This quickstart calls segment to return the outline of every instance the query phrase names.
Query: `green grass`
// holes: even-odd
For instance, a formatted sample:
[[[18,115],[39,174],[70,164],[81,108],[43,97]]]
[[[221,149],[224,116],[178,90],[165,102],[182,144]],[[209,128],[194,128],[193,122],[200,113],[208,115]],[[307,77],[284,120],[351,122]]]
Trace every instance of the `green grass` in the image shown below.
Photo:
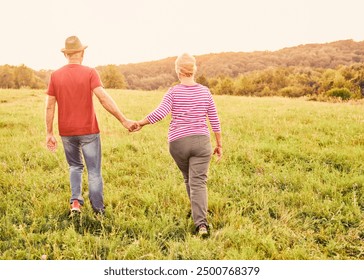
[[[86,202],[81,216],[70,217],[68,212],[70,191],[67,166],[59,136],[59,148],[56,153],[49,153],[45,147],[44,103],[45,95],[41,91],[23,90],[0,90],[0,259],[40,259],[43,254],[49,259],[159,260],[232,259],[273,260],[364,259],[364,107],[362,103],[319,103],[297,99],[215,96],[223,131],[224,158],[219,164],[212,160],[209,172],[209,220],[213,228],[210,239],[202,240],[193,235],[193,223],[188,215],[189,203],[181,175],[168,152],[167,137],[169,118],[135,133],[129,133],[97,103],[97,110],[103,146],[103,172],[105,188],[106,217],[98,218],[93,215],[87,196],[87,180],[84,176],[84,195]],[[158,105],[164,92],[114,91],[109,91],[128,118],[141,119]]]

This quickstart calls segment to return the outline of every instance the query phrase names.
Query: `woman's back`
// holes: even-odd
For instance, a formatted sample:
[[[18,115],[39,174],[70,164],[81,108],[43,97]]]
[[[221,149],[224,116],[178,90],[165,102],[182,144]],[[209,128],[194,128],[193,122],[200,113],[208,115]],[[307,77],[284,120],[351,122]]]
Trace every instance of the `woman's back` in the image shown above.
[[[172,119],[169,127],[168,140],[170,142],[180,138],[192,135],[209,135],[209,131],[206,119],[208,117],[213,131],[220,131],[220,125],[215,105],[210,92],[208,88],[200,84],[190,85],[179,84],[169,89],[170,90],[165,95],[161,104],[155,111],[148,115],[148,118],[151,123],[154,123],[165,117],[170,111],[172,115]]]

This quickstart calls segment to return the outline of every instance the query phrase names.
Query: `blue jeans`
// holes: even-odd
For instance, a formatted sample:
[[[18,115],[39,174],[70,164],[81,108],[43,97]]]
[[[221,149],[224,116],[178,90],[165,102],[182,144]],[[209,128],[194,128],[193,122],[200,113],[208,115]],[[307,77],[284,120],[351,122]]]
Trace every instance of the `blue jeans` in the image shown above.
[[[71,190],[71,195],[70,204],[75,200],[79,201],[82,206],[84,204],[84,200],[82,196],[82,175],[84,167],[83,162],[83,158],[86,164],[88,175],[88,181],[89,197],[92,207],[95,212],[104,212],[103,183],[101,171],[101,143],[99,134],[89,134],[91,135],[73,136],[63,136],[61,137],[63,144],[66,157],[69,166]]]

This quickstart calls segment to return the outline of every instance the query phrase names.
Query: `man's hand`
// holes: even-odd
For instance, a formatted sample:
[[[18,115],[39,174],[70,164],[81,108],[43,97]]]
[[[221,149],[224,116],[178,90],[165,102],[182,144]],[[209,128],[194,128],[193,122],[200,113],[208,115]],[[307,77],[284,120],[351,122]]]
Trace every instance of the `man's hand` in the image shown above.
[[[53,134],[47,134],[46,139],[46,145],[49,151],[54,152],[56,151],[57,147],[57,141]]]
[[[46,102],[46,145],[48,149],[52,152],[56,152],[55,151],[57,147],[57,141],[53,134],[53,122],[56,104],[56,100],[55,96],[53,96],[47,95]]]

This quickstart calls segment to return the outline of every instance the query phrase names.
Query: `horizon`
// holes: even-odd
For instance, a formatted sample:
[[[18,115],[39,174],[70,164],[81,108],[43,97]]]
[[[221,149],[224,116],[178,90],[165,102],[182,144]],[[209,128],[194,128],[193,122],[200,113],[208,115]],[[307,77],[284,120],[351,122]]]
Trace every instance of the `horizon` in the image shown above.
[[[280,49],[276,50],[266,50],[244,51],[226,51],[213,53],[197,54],[198,55],[192,54],[192,55],[196,57],[208,55],[217,55],[225,53],[244,53],[265,52],[277,52],[282,50],[287,49],[303,46],[312,45],[322,45],[346,41],[352,41],[357,43],[364,42],[364,40],[358,41],[359,40],[349,39],[341,39],[343,40],[338,40],[329,42],[319,43],[311,43],[295,45],[295,46],[284,47]],[[171,58],[177,57],[177,55],[173,56],[171,56],[158,58],[154,60],[142,61],[125,63],[123,64],[115,64],[115,63],[92,66],[95,67],[101,67],[109,65],[115,65],[120,66],[134,64],[146,63],[150,63],[159,61]],[[23,65],[35,71],[53,71],[57,69],[37,69],[33,68],[28,65],[22,63],[17,65],[7,64],[0,64],[0,66],[8,65],[17,67],[18,66]],[[85,52],[85,58],[87,55],[87,48]],[[65,62],[62,66],[67,64],[67,63],[66,59]],[[81,64],[85,65],[84,63]]]
[[[62,1],[36,0],[32,1],[14,0],[4,3],[2,9],[7,12],[0,18],[0,23],[5,27],[3,37],[8,41],[2,45],[0,56],[0,65],[25,65],[35,70],[53,70],[62,66],[67,62],[60,51],[64,46],[64,41],[68,36],[75,35],[79,37],[82,43],[89,46],[83,64],[92,67],[112,64],[123,65],[154,61],[177,56],[185,51],[196,56],[232,52],[248,52],[267,51],[272,52],[296,46],[312,44],[323,44],[343,40],[364,41],[364,35],[361,26],[361,14],[364,4],[361,0],[348,0],[344,2],[337,0],[298,0],[294,1],[286,0],[257,0],[253,1],[227,0],[223,2],[215,0],[186,0],[182,3],[165,0],[138,0],[128,1],[106,0],[101,3],[95,0],[66,0]]]

